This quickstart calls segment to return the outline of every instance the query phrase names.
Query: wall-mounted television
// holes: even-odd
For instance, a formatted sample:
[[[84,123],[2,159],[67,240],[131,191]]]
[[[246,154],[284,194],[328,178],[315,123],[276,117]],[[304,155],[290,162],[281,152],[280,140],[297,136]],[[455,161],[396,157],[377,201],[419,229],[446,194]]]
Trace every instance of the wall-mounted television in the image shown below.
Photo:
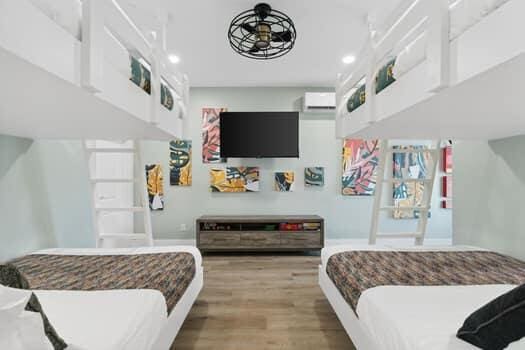
[[[299,158],[299,116],[298,112],[224,112],[220,114],[220,155],[224,158]]]

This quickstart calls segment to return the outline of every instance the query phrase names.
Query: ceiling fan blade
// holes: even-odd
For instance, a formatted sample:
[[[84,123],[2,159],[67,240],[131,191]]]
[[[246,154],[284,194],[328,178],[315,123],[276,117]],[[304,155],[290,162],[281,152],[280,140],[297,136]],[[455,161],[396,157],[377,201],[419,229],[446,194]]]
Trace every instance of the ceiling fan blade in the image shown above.
[[[272,35],[272,41],[277,42],[288,42],[292,40],[292,33],[288,30],[280,32],[273,32]]]
[[[248,23],[243,23],[239,26],[243,29],[248,32],[252,34],[255,34],[256,32],[256,28]]]
[[[251,53],[255,53],[259,51],[260,49],[254,44],[250,50],[248,51]]]

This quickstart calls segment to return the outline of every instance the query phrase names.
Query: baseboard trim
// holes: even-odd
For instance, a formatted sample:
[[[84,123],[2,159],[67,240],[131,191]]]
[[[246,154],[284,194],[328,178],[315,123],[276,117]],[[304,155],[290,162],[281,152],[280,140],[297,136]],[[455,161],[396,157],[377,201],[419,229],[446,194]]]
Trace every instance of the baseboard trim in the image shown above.
[[[155,246],[170,246],[179,245],[196,246],[196,239],[158,239],[154,241]],[[325,239],[325,246],[344,245],[368,245],[368,239]],[[383,239],[377,243],[381,245],[400,246],[414,245],[414,239]],[[453,245],[452,238],[448,238],[438,239],[430,238],[432,239],[425,239],[424,245],[443,246]]]
[[[158,239],[154,240],[154,245],[157,246],[172,246],[179,245],[192,246],[196,246],[196,240],[194,239]]]
[[[327,239],[325,242],[325,246],[344,245],[368,245],[368,239]],[[378,240],[378,245],[401,246],[414,245],[414,239],[406,239],[384,239]],[[441,239],[433,238],[425,239],[424,245],[441,246],[453,245],[452,238],[445,238]]]

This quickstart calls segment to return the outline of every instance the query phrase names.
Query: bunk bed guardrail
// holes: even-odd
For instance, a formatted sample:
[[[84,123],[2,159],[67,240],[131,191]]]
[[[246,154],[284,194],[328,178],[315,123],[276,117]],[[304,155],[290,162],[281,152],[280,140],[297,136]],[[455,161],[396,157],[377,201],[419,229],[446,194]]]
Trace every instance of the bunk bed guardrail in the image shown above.
[[[371,124],[377,121],[375,98],[376,93],[375,84],[378,68],[397,54],[403,48],[422,35],[427,35],[426,47],[427,75],[425,79],[425,90],[430,93],[436,92],[449,86],[451,73],[450,64],[449,17],[449,0],[406,0],[393,12],[391,17],[386,20],[384,26],[377,29],[370,29],[369,37],[355,63],[345,72],[339,75],[336,82],[336,98],[337,104],[336,117],[338,137],[345,137],[341,132],[344,128],[344,124],[349,122],[347,106],[347,102],[350,97],[360,86],[364,79],[366,100],[360,108],[364,108],[364,117],[350,122],[361,124]]]
[[[106,43],[108,35],[111,41],[115,41],[129,52],[130,56],[144,63],[149,71],[150,117],[150,122],[158,125],[160,109],[164,107],[159,102],[163,93],[162,88],[169,88],[177,105],[178,115],[181,119],[185,117],[189,100],[189,82],[187,76],[176,71],[170,62],[166,50],[165,29],[155,33],[151,42],[134,23],[115,0],[82,0],[82,32],[81,55],[81,86],[92,93],[101,93],[104,88],[103,68],[105,55],[111,56],[111,50]]]

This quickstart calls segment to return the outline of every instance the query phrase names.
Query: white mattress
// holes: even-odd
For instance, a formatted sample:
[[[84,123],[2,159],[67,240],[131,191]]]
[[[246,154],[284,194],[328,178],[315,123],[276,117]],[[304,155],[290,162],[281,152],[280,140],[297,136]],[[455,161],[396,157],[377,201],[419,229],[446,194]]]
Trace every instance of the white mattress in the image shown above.
[[[450,11],[450,24],[449,37],[451,41],[458,37],[485,17],[497,9],[509,0],[451,0]],[[425,34],[422,34],[400,52],[397,56],[396,63],[393,69],[393,74],[395,78],[399,78],[404,74],[426,59],[426,52],[427,38]]]
[[[112,290],[110,291],[35,291],[51,323],[68,344],[68,349],[75,350],[145,350],[150,349],[167,322],[167,313],[165,299],[159,291],[149,290]]]
[[[500,295],[512,289],[515,285],[485,285],[481,286],[382,286],[369,289],[363,292],[358,302],[356,310],[359,319],[359,323],[372,338],[378,349],[401,350],[468,350],[477,348],[455,337],[457,331],[469,315],[483,305]],[[410,251],[414,250],[423,251],[455,251],[484,250],[479,248],[466,246],[431,246],[396,248],[381,246],[333,246],[322,250],[321,257],[324,271],[326,271],[326,264],[331,255],[345,251],[390,251],[395,250]],[[525,350],[525,338],[507,348]]]

